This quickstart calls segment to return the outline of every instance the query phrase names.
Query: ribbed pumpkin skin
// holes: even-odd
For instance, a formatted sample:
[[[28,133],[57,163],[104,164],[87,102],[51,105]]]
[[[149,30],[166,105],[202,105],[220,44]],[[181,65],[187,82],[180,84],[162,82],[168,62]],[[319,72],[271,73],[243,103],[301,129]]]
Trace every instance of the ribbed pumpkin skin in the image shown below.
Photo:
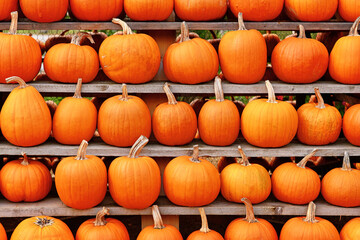
[[[106,218],[106,222],[107,222],[105,226],[94,226],[94,223],[95,219],[96,218],[87,220],[81,224],[77,231],[75,240],[97,240],[101,239],[106,240],[130,240],[130,238],[127,230],[124,224],[120,221],[116,219],[110,218]]]
[[[354,22],[356,19],[356,18],[360,16],[360,2],[356,0],[339,0],[339,2],[338,11],[341,17],[346,21],[350,22]]]
[[[46,53],[44,61],[44,65],[45,71],[48,77],[52,80],[57,82],[70,83],[76,83],[80,77],[83,79],[83,83],[87,83],[94,80],[99,70],[99,61],[98,56],[95,50],[89,46],[79,46],[69,43],[71,44],[58,44],[54,46]]]
[[[70,0],[70,5],[71,11],[78,20],[87,21],[108,21],[115,17],[118,17],[121,13],[123,9],[123,0],[95,0],[91,1],[85,0]]]
[[[161,229],[154,229],[154,227],[153,226],[149,226],[143,229],[140,233],[137,238],[137,240],[154,240],[152,239],[161,240],[183,240],[182,236],[179,231],[175,227],[170,225],[164,224],[165,228]]]
[[[8,200],[14,202],[33,202],[38,201],[46,197],[50,191],[52,186],[52,179],[50,173],[48,169],[45,165],[38,161],[29,160],[29,165],[25,166],[20,163],[24,160],[16,160],[8,162],[1,170],[0,177],[0,189],[3,196]]]
[[[147,34],[132,34],[130,35],[113,35],[104,40],[100,47],[99,54],[101,66],[105,74],[112,80],[119,83],[133,83],[135,84],[144,83],[152,80],[157,73],[160,66],[160,50],[155,40]]]
[[[257,1],[251,0],[230,0],[229,3],[232,12],[236,17],[240,11],[244,14],[244,20],[253,21],[269,21],[277,18],[280,14],[283,8],[284,4],[284,0],[255,0]]]
[[[360,222],[360,218],[353,218],[353,219],[346,223],[342,229],[340,233],[340,236],[341,240],[355,240],[360,238],[360,230],[359,226]]]
[[[54,22],[62,20],[65,16],[67,12],[69,4],[69,0],[50,0],[52,1],[46,0],[20,0],[20,6],[22,11],[27,18],[33,21],[38,22],[46,23],[50,22]]]
[[[347,140],[352,144],[358,146],[360,146],[360,104],[356,104],[348,109],[345,113],[343,119],[343,132]]]
[[[175,0],[175,11],[177,16],[181,19],[185,21],[205,21],[214,20],[222,18],[225,14],[227,10],[227,5],[226,0]]]
[[[327,21],[331,19],[334,15],[337,9],[338,5],[338,0],[285,0],[285,11],[289,18],[295,21]]]
[[[124,9],[126,13],[132,20],[141,21],[161,21],[165,20],[169,17],[173,10],[174,4],[174,0],[156,0],[158,1],[150,0],[124,0]]]
[[[186,240],[224,240],[224,238],[217,232],[213,230],[207,233],[204,233],[199,230],[196,231],[190,234]]]
[[[290,37],[280,42],[273,51],[271,61],[274,72],[279,79],[285,82],[292,83],[310,83],[319,80],[326,72],[329,61],[329,55],[325,46],[319,41],[312,39],[302,39],[294,37]]]
[[[225,234],[225,240],[247,240],[251,239],[258,240],[278,240],[277,234],[273,226],[269,222],[265,220],[260,218],[255,218],[259,221],[256,223],[250,223],[241,219],[236,219],[231,222],[227,228]]]
[[[40,240],[74,240],[72,233],[68,226],[60,220],[55,218],[46,216],[47,219],[51,219],[55,222],[50,226],[41,227],[33,223],[37,222],[37,218],[44,218],[45,216],[39,216],[37,217],[27,218],[20,223],[15,229],[10,239],[11,240],[35,240],[33,239]]]
[[[6,232],[2,224],[0,222],[0,239],[3,240],[7,240],[7,237]]]
[[[18,6],[18,0],[0,0],[0,21],[6,20],[10,19],[10,13],[17,10]]]

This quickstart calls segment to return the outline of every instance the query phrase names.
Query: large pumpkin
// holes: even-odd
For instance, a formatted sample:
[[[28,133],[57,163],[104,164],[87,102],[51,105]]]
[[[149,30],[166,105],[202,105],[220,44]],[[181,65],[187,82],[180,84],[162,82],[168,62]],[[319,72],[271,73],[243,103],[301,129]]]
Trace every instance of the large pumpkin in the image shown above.
[[[358,146],[360,146],[360,104],[358,104],[351,106],[345,113],[343,119],[343,132],[347,140],[352,144]]]
[[[42,57],[41,50],[39,45],[34,38],[26,35],[16,35],[17,30],[18,12],[11,12],[11,22],[10,29],[8,34],[0,34],[0,83],[5,83],[5,79],[9,77],[15,76],[19,76],[26,82],[32,81],[36,76],[39,72],[41,65],[42,61]]]
[[[227,0],[175,0],[175,11],[177,16],[181,19],[185,21],[205,21],[214,20],[222,18],[225,14],[227,10]]]
[[[38,22],[46,23],[59,21],[63,19],[66,15],[68,8],[69,4],[69,0],[50,0],[52,1],[46,0],[20,0],[20,6],[22,11],[27,18],[33,21]]]
[[[119,157],[113,160],[109,168],[109,189],[112,197],[116,203],[123,207],[131,209],[144,209],[150,206],[155,202],[159,195],[161,186],[161,179],[160,170],[155,160],[149,157],[139,157],[140,152],[144,146],[148,143],[149,139],[141,135],[132,147],[128,156]]]
[[[352,27],[348,36],[340,38],[335,44],[330,54],[329,71],[330,74],[333,79],[341,83],[348,84],[359,84],[360,82],[360,36],[358,33],[358,28],[360,20],[359,16],[354,23]]]
[[[18,146],[27,147],[39,145],[47,140],[50,135],[52,122],[49,109],[44,99],[38,91],[34,87],[27,85],[20,77],[10,77],[5,81],[10,82],[16,81],[20,85],[13,89],[7,98],[1,110],[1,130],[5,138],[11,143]]]
[[[117,95],[106,100],[100,107],[98,117],[98,129],[101,139],[108,144],[121,147],[128,147],[133,145],[138,138],[142,135],[150,138],[151,130],[151,117],[150,112],[146,104],[139,98],[135,96],[129,96],[127,92],[127,88],[125,84],[123,84],[122,91],[123,91],[122,95]]]
[[[0,239],[3,240],[7,240],[8,239],[6,233],[6,232],[2,224],[0,222]]]
[[[198,127],[201,139],[208,145],[223,146],[230,145],[235,142],[239,134],[240,128],[240,117],[239,112],[236,106],[232,101],[225,99],[221,83],[221,79],[218,77],[216,77],[214,83],[214,87],[216,99],[210,100],[204,104],[200,111],[198,121]]]
[[[156,1],[152,0],[124,0],[124,9],[128,17],[129,17],[133,20],[140,21],[164,21],[169,17],[173,10],[174,4],[174,0],[160,0]]]
[[[334,225],[330,222],[328,220],[317,217],[315,217],[315,213],[316,205],[312,202],[310,202],[308,207],[307,216],[305,217],[298,217],[292,218],[286,222],[281,231],[279,240],[341,240],[338,232]]]
[[[213,230],[209,229],[208,224],[207,218],[205,212],[206,211],[202,208],[199,208],[199,210],[201,217],[202,225],[200,230],[192,232],[188,237],[187,240],[224,240],[224,238],[217,232]]]
[[[340,15],[345,21],[352,22],[356,20],[356,18],[360,16],[360,2],[356,0],[339,0],[339,2],[338,11]]]
[[[297,135],[298,140],[305,144],[312,145],[326,145],[335,142],[338,138],[340,134],[342,126],[342,118],[340,112],[334,107],[324,103],[324,101],[320,93],[319,88],[315,88],[315,93],[318,103],[307,103],[301,106],[297,111],[298,112],[299,124],[298,128]]]
[[[83,80],[79,79],[74,96],[70,97],[64,98],[57,107],[53,119],[53,135],[56,140],[57,141],[63,144],[73,145],[77,145],[81,144],[82,140],[90,141],[93,136],[96,129],[97,117],[97,111],[95,106],[89,99],[81,97],[81,91],[82,81]]]
[[[296,134],[298,125],[298,117],[295,108],[289,103],[284,101],[276,100],[274,90],[270,82],[265,81],[268,91],[269,99],[258,99],[250,102],[243,111],[241,118],[241,128],[244,138],[251,144],[260,147],[280,147],[289,144]]]
[[[345,224],[340,233],[340,236],[341,240],[355,240],[360,239],[360,230],[359,226],[360,222],[360,218],[359,217],[351,219],[349,222],[348,222]]]
[[[338,0],[285,0],[285,11],[288,16],[294,21],[305,21],[303,22],[310,21],[327,21],[331,19],[334,15],[337,9],[338,5]]]
[[[272,54],[271,61],[274,73],[281,80],[290,83],[310,83],[319,80],[326,72],[329,61],[329,54],[324,44],[314,39],[306,38],[304,26],[299,25],[300,33],[298,38],[294,37],[287,38],[279,43],[275,48]]]
[[[49,171],[47,167],[39,161],[29,160],[26,154],[22,152],[23,159],[14,160],[9,162],[1,169],[0,178],[0,189],[3,196],[8,200],[14,202],[33,202],[38,201],[46,197],[50,191],[52,186],[52,179]]]
[[[199,38],[189,39],[189,30],[187,25],[184,21],[181,25],[181,38],[179,43],[175,43],[169,46],[165,54],[163,59],[164,71],[168,79],[173,82],[177,82],[185,84],[196,84],[210,81],[217,75],[219,64],[218,56],[214,47],[206,40]]]
[[[351,168],[350,160],[348,152],[345,152],[344,157],[343,164],[342,168],[335,168],[330,171],[324,176],[322,180],[322,184],[321,193],[325,200],[331,204],[344,207],[355,207],[360,206],[360,193],[354,189],[360,189],[360,170],[354,169]]]
[[[163,103],[158,106],[155,110],[152,117],[152,127],[154,135],[158,142],[162,144],[171,146],[178,145],[185,145],[193,140],[197,131],[197,118],[195,113],[192,107],[188,103],[184,102],[177,102],[175,97],[171,91],[168,83],[165,83],[163,88],[168,98],[168,103]]]
[[[17,10],[18,6],[18,0],[1,0],[0,3],[0,21],[6,20],[10,19],[10,13]]]
[[[226,33],[220,41],[219,50],[219,55],[221,68],[224,75],[227,80],[234,83],[250,84],[255,83],[261,80],[265,73],[267,64],[267,48],[265,40],[261,33],[256,30],[246,30],[241,13],[238,14],[239,27],[238,31],[231,31]]]
[[[191,207],[207,205],[214,201],[217,197],[220,191],[220,177],[216,167],[206,160],[199,158],[199,146],[195,145],[193,149],[193,156],[182,156],[175,158],[166,166],[163,177],[164,191],[169,200],[175,204],[183,206],[191,206]]]
[[[104,40],[99,49],[100,64],[105,74],[112,80],[119,83],[132,83],[136,84],[148,82],[154,78],[157,73],[160,66],[160,50],[155,40],[151,36],[144,34],[137,34],[132,32],[132,31],[126,23],[119,19],[113,19],[113,23],[119,24],[123,29],[123,35],[117,34],[113,35]]]
[[[234,202],[241,203],[244,197],[250,200],[254,204],[256,204],[265,201],[271,193],[271,181],[269,173],[264,167],[258,164],[250,164],[248,159],[241,147],[239,146],[238,148],[242,158],[242,163],[235,163],[231,164],[224,168],[221,172],[221,192],[224,198],[229,201]]]
[[[244,13],[244,20],[253,21],[268,21],[273,20],[279,16],[283,8],[284,4],[284,0],[264,0],[260,1],[246,0],[229,0],[230,11],[236,16],[240,13]]]
[[[113,218],[109,218],[105,219],[105,215],[109,215],[109,209],[104,207],[98,212],[95,219],[91,219],[87,220],[81,224],[76,233],[76,240],[93,240],[97,239],[110,240],[130,240],[128,232],[125,226],[122,222],[118,220]]]
[[[90,1],[86,0],[70,0],[70,5],[71,11],[78,20],[85,21],[108,21],[113,18],[117,17],[121,14],[123,7],[123,0],[94,0]]]
[[[89,209],[101,203],[105,196],[107,189],[107,170],[103,161],[98,157],[91,155],[86,155],[86,150],[88,143],[84,140],[80,146],[76,157],[67,157],[62,159],[58,165],[55,172],[55,183],[58,195],[63,203],[68,206],[77,209]]]

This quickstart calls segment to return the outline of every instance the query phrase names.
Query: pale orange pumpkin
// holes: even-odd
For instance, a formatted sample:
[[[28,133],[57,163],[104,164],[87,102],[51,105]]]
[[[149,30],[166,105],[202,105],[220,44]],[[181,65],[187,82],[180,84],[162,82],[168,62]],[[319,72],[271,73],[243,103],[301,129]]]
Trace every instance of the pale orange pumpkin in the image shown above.
[[[209,229],[208,224],[207,218],[205,212],[206,211],[202,208],[199,208],[200,216],[201,214],[202,225],[201,229],[197,231],[192,232],[188,237],[187,240],[224,240],[224,238],[217,232],[213,230]]]

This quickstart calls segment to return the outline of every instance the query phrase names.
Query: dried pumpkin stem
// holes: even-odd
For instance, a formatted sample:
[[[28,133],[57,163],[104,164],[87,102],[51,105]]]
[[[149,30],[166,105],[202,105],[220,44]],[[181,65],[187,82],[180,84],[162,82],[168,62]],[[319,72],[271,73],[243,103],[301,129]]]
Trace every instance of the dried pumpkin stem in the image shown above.
[[[77,83],[75,93],[73,97],[74,98],[82,99],[80,98],[82,98],[81,94],[82,82],[82,78],[79,78]]]
[[[103,209],[98,212],[96,216],[96,220],[94,222],[94,226],[104,226],[108,223],[107,222],[105,218],[106,215],[109,215],[109,209],[105,207],[103,207]]]
[[[307,214],[305,219],[303,220],[306,222],[313,223],[317,223],[318,221],[315,216],[316,206],[313,201],[311,201],[308,206]]]
[[[303,25],[299,25],[299,34],[298,38],[305,39],[306,39],[306,35],[304,26]]]
[[[321,109],[325,109],[325,106],[324,101],[321,95],[318,87],[315,87],[314,89],[315,93],[318,103],[319,104],[315,107]]]
[[[359,36],[358,29],[358,28],[360,21],[360,17],[358,17],[355,21],[350,30],[349,35],[350,36]]]
[[[123,21],[117,18],[113,18],[112,21],[112,22],[121,26],[123,30],[123,35],[128,35],[133,34],[133,33],[130,27]]]
[[[49,219],[46,217],[41,217],[43,218],[37,217],[36,216],[36,221],[33,223],[36,225],[41,227],[41,228],[49,226],[52,226],[54,224],[54,220],[53,219]]]
[[[137,158],[139,155],[141,151],[149,141],[150,140],[146,137],[142,135],[141,135],[134,144],[130,150],[128,157],[131,158]]]
[[[163,222],[159,209],[157,205],[153,205],[152,208],[152,214],[154,222],[154,229],[164,229],[165,227],[163,223]]]
[[[191,158],[191,161],[196,163],[200,163],[201,161],[199,159],[199,145],[194,145],[193,148],[193,154]]]
[[[247,30],[244,23],[243,17],[243,13],[239,12],[238,15],[238,19],[239,29],[237,30]]]
[[[165,92],[167,96],[168,100],[168,104],[172,105],[176,105],[177,103],[176,99],[174,95],[171,91],[170,89],[170,85],[166,82],[163,87],[163,89]]]
[[[209,233],[211,231],[208,226],[208,223],[204,208],[199,208],[199,210],[201,217],[202,222],[202,226],[200,230],[200,232],[205,233]]]
[[[259,221],[255,218],[253,207],[253,206],[250,200],[246,198],[242,198],[241,201],[245,204],[246,208],[246,217],[247,218],[243,219],[250,223],[255,223]]]
[[[242,146],[238,146],[238,150],[241,156],[242,160],[242,164],[243,166],[247,166],[251,165],[249,161],[247,156],[245,154],[241,147]]]
[[[342,170],[347,171],[352,171],[350,160],[350,159],[349,155],[347,151],[345,151],[343,161]]]
[[[5,79],[6,83],[17,82],[19,85],[19,89],[22,89],[27,87],[28,86],[23,79],[17,76],[12,76],[14,77],[10,77]]]
[[[217,103],[218,102],[223,102],[224,100],[224,94],[222,86],[222,81],[220,77],[216,75],[214,83],[214,89]]]
[[[88,38],[91,43],[91,44],[95,44],[95,42],[90,34],[85,32],[79,32],[73,36],[71,42],[73,44],[80,46],[80,43],[84,38]]]
[[[275,93],[272,85],[269,80],[266,80],[265,82],[268,93],[268,101],[266,102],[271,103],[277,103]]]
[[[122,94],[120,98],[119,99],[119,100],[124,101],[128,101],[128,93],[127,86],[124,82],[122,85]]]
[[[15,35],[17,33],[18,17],[18,12],[16,11],[12,12],[11,13],[11,22],[9,30],[9,34]]]
[[[187,24],[184,20],[181,25],[181,30],[180,41],[179,41],[180,43],[183,42],[190,40],[189,35],[189,29]]]
[[[75,159],[78,160],[84,160],[88,159],[86,157],[86,151],[88,146],[88,142],[85,140],[83,140],[80,145],[78,149],[77,155]]]
[[[266,32],[267,35],[270,35],[271,33],[270,29],[269,31],[268,29]]]
[[[304,157],[297,165],[298,167],[305,168],[305,167],[307,163],[310,159],[312,157],[313,157],[318,150],[319,149],[314,149],[311,153]]]
[[[29,161],[27,156],[25,152],[23,152],[21,153],[24,159],[23,160],[21,163],[21,165],[26,166],[30,165],[29,164]]]

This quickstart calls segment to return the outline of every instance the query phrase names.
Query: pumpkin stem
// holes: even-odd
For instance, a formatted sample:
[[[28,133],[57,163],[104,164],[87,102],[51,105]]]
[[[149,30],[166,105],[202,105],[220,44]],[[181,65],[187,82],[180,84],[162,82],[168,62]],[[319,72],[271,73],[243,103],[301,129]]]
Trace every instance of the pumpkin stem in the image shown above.
[[[10,77],[5,79],[6,83],[17,82],[19,85],[19,89],[22,89],[27,87],[28,86],[23,79],[17,76],[12,76],[14,77]]]
[[[239,29],[237,30],[247,30],[244,23],[243,17],[243,13],[239,12],[238,15],[238,19]]]
[[[200,163],[201,161],[199,159],[199,145],[194,145],[193,148],[193,154],[191,158],[191,161],[195,163]]]
[[[119,99],[119,100],[124,101],[128,101],[128,93],[127,86],[124,82],[122,85],[122,94]]]
[[[170,85],[166,82],[163,87],[163,89],[165,92],[167,96],[168,100],[168,104],[172,105],[176,105],[177,103],[176,99],[174,95],[171,91],[170,89]]]
[[[319,149],[314,149],[311,153],[304,157],[297,165],[298,167],[305,168],[305,167],[307,163],[310,159],[312,157],[313,157],[318,150]]]
[[[343,161],[342,170],[347,171],[352,171],[350,160],[350,159],[349,155],[347,151],[345,151]]]
[[[65,31],[61,32],[59,36],[63,36],[70,30],[63,30]]]
[[[181,25],[181,32],[180,39],[179,43],[180,43],[190,40],[189,35],[189,29],[187,24],[184,20]]]
[[[272,85],[269,80],[266,80],[265,82],[268,93],[268,101],[266,102],[273,103],[277,103],[274,90]]]
[[[11,22],[9,30],[9,34],[14,35],[17,33],[18,17],[18,12],[16,11],[12,12],[11,13]]]
[[[271,34],[271,32],[272,31],[268,30],[266,32],[267,35]]]
[[[146,137],[142,135],[141,135],[134,144],[131,148],[128,157],[131,158],[137,158],[139,155],[141,151],[149,141],[150,140]]]
[[[299,34],[298,38],[305,39],[306,39],[306,35],[304,26],[303,25],[299,25]]]
[[[91,44],[95,44],[95,43],[92,37],[89,33],[83,32],[79,32],[73,36],[71,42],[73,44],[80,46],[80,42],[85,38],[88,38],[91,43]]]
[[[201,217],[202,222],[202,226],[200,230],[200,232],[205,233],[209,233],[211,231],[208,226],[208,223],[204,208],[199,208],[199,210]]]
[[[242,162],[243,167],[244,166],[248,166],[251,165],[249,161],[247,156],[245,154],[241,147],[242,146],[238,146],[238,150],[241,156],[243,164]]]
[[[133,33],[130,27],[123,21],[117,18],[113,18],[112,21],[112,22],[121,26],[123,30],[123,35],[128,35],[133,34]]]
[[[355,21],[350,30],[349,35],[350,36],[359,36],[358,29],[359,24],[360,20],[360,17],[358,17]]]
[[[214,89],[217,103],[218,102],[223,102],[224,100],[224,94],[222,86],[222,81],[220,77],[216,75],[214,83]]]
[[[80,145],[78,149],[77,155],[75,159],[76,160],[84,160],[88,159],[86,157],[86,152],[88,144],[89,143],[85,140],[83,140]]]
[[[319,104],[315,107],[320,109],[324,109],[326,108],[324,102],[324,101],[321,95],[318,87],[315,87],[314,89],[315,93],[318,103]]]
[[[305,219],[303,220],[306,222],[312,223],[316,223],[320,221],[316,220],[315,216],[316,206],[313,201],[311,201],[308,206],[307,214]]]
[[[152,208],[152,212],[154,223],[154,229],[164,229],[165,227],[163,223],[163,222],[159,209],[157,205],[153,205]]]
[[[108,223],[107,222],[105,218],[106,215],[109,215],[109,209],[105,207],[103,207],[103,209],[98,212],[96,216],[96,220],[94,222],[94,226],[104,226]]]
[[[246,208],[246,218],[244,220],[250,223],[255,223],[259,221],[255,218],[253,207],[253,206],[250,200],[246,198],[242,198],[241,201],[245,204]]]
[[[53,219],[49,219],[46,217],[36,217],[36,221],[33,223],[36,224],[38,226],[42,227],[41,228],[49,226],[52,226],[54,224],[54,220]]]
[[[22,162],[21,161],[21,165],[26,166],[30,165],[29,164],[29,161],[27,156],[25,152],[22,152],[21,154],[23,157],[24,158]]]
[[[73,97],[73,98],[77,98],[81,99],[82,98],[81,94],[82,82],[82,78],[79,78],[77,83],[75,93]]]

